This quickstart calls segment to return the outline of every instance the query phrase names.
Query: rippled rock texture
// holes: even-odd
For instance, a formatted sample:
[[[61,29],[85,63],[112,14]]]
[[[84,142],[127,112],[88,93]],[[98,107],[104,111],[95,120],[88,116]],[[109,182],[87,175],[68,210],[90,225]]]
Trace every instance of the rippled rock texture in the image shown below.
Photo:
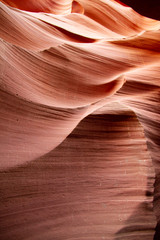
[[[13,0],[2,0],[0,4],[0,14],[1,26],[0,30],[1,66],[0,99],[0,187],[1,194],[0,209],[0,239],[5,240],[112,240],[160,240],[160,162],[160,124],[160,21],[142,16],[131,8],[117,1],[109,0],[82,0],[78,1],[64,0],[55,1]]]

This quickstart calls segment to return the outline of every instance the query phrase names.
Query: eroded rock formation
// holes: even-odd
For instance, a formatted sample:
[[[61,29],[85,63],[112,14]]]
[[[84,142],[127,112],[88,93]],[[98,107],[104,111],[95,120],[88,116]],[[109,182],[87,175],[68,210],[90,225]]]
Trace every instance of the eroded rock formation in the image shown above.
[[[0,122],[0,156],[1,210],[0,238],[4,240],[22,239],[29,240],[97,239],[112,240],[133,240],[139,238],[143,240],[159,239],[159,227],[160,220],[159,197],[160,168],[159,161],[160,151],[159,147],[160,113],[159,105],[160,99],[160,21],[142,16],[129,7],[118,2],[110,0],[50,1],[30,1],[4,0],[0,2],[1,20],[1,27],[0,31],[1,43]]]

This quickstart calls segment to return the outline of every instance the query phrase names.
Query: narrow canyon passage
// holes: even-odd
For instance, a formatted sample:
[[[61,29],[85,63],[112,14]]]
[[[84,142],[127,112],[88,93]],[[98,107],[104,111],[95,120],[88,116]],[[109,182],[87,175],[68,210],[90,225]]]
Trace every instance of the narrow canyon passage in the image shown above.
[[[160,23],[158,13],[154,14],[155,9],[159,10],[159,5],[155,1],[147,7],[147,2],[144,8],[142,3],[135,0],[133,5],[128,6],[117,0],[81,0],[77,1],[67,0],[0,0],[0,162],[0,240],[160,240],[160,234]],[[124,3],[129,4],[130,0],[124,0]]]

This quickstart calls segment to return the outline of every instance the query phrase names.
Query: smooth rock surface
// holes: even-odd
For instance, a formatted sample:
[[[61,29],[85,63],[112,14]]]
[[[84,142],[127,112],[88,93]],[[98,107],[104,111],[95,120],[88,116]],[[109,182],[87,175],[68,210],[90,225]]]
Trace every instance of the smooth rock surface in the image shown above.
[[[142,16],[127,5],[111,0],[85,0],[73,1],[69,0],[35,1],[2,0],[0,4],[0,47],[1,51],[0,112],[0,240],[92,240],[160,240],[160,235],[160,161],[160,21]]]

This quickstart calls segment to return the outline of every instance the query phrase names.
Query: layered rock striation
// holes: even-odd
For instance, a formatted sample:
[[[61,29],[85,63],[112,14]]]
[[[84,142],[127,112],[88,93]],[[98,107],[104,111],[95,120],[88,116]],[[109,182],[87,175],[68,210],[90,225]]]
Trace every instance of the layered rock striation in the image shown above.
[[[4,240],[42,240],[91,239],[118,240],[139,239],[143,240],[159,239],[160,210],[159,206],[160,158],[160,143],[159,139],[160,127],[160,110],[159,106],[160,98],[160,21],[142,16],[130,7],[113,0],[47,1],[30,1],[4,0],[0,2],[0,14],[1,26],[0,30],[1,66],[0,97],[0,155],[1,209],[0,238]]]

